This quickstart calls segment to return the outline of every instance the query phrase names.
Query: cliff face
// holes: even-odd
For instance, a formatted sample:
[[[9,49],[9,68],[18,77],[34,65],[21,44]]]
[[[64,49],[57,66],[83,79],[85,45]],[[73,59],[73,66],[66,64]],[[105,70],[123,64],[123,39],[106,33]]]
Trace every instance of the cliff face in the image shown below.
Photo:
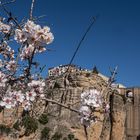
[[[110,93],[103,96],[110,102],[110,113],[95,112],[99,119],[96,123],[91,124],[91,126],[87,128],[87,134],[88,140],[125,140],[125,120],[126,116],[124,100],[122,95],[120,95],[119,91],[115,89],[106,89],[107,85],[107,81],[102,77],[98,74],[86,72],[76,72],[72,73],[66,78],[61,77],[56,79],[50,79],[47,81],[48,87],[47,85],[46,91],[47,97],[72,108],[79,110],[80,106],[80,95],[85,89],[95,88],[100,91],[105,90],[105,93]],[[18,135],[17,139],[24,140],[37,140],[41,139],[41,131],[46,127],[50,129],[49,133],[49,137],[53,140],[53,137],[56,133],[60,135],[61,134],[60,138],[57,137],[58,140],[67,140],[72,139],[86,140],[84,128],[80,123],[80,117],[78,113],[69,110],[53,103],[40,100],[34,104],[34,110],[33,117],[38,119],[42,113],[47,115],[49,121],[44,125],[39,124],[38,128],[35,132],[28,136],[24,136],[25,130],[23,126],[20,130],[12,130]],[[8,111],[1,112],[1,124],[3,123],[12,128],[16,120],[12,111],[6,110]],[[20,116],[23,110],[18,108],[18,116]],[[8,138],[9,136],[5,137],[1,136],[4,140],[8,139],[12,139],[12,137]],[[15,137],[13,139],[16,139],[16,135]]]

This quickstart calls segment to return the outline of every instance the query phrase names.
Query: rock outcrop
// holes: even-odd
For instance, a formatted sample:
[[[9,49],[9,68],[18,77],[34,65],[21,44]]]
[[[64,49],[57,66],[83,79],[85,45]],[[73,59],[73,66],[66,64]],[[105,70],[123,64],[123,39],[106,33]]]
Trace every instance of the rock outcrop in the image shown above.
[[[125,108],[124,95],[119,94],[119,90],[115,89],[107,88],[107,82],[100,74],[89,72],[81,71],[79,72],[70,73],[68,76],[61,76],[56,78],[48,79],[46,82],[48,86],[46,88],[46,95],[48,99],[54,100],[71,108],[79,110],[80,106],[80,95],[83,91],[91,88],[95,88],[100,91],[104,91],[105,92],[104,96],[109,103],[110,101],[110,112],[108,113],[96,112],[96,116],[100,117],[98,121],[87,128],[87,134],[88,140],[125,140],[125,121],[126,115]],[[18,110],[18,114],[13,114],[13,111],[6,111],[0,113],[1,121],[0,123],[12,128],[12,132],[6,137],[1,134],[1,139],[6,140],[16,139],[21,140],[34,140],[45,139],[40,135],[44,134],[42,130],[45,128],[46,132],[44,133],[50,135],[46,139],[55,140],[54,136],[59,140],[70,140],[70,139],[86,140],[85,133],[84,129],[80,122],[80,118],[79,114],[56,104],[51,102],[41,100],[33,104],[35,105],[32,113],[34,118],[39,119],[42,114],[46,114],[49,121],[45,124],[38,123],[38,129],[33,133],[29,135],[24,135],[25,133],[24,124],[19,130],[12,127],[18,119],[22,112],[22,108]],[[11,133],[14,133],[14,138]],[[6,117],[6,112],[8,114]]]

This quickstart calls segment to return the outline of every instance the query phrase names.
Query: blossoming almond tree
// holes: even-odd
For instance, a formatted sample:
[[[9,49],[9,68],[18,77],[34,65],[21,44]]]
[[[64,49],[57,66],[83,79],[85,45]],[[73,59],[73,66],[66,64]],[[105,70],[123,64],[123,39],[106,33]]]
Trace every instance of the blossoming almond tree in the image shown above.
[[[46,46],[50,44],[54,39],[54,37],[50,30],[51,29],[47,26],[42,27],[34,22],[32,19],[32,15],[30,15],[30,19],[26,19],[28,20],[21,26],[15,18],[7,10],[4,3],[1,2],[1,6],[8,15],[8,21],[7,19],[2,17],[0,21],[0,39],[1,37],[0,46],[0,53],[1,57],[0,62],[0,86],[1,90],[0,99],[0,106],[4,108],[8,108],[17,107],[20,105],[26,108],[26,109],[30,107],[31,103],[39,97],[44,97],[44,93],[45,81],[36,77],[34,73],[32,73],[32,70],[35,64],[34,59],[35,55],[43,52],[46,51]],[[19,51],[17,52],[10,47],[10,44],[11,40],[17,42],[20,46]],[[32,1],[31,13],[32,13],[33,7],[33,2],[35,1]],[[17,55],[15,54],[18,53]]]

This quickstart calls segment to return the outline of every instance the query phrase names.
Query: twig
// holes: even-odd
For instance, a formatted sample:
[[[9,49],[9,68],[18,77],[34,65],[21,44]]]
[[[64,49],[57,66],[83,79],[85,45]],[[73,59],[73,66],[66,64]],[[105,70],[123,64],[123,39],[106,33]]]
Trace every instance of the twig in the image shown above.
[[[85,134],[86,140],[88,140],[88,138],[87,127],[84,125],[83,124]]]
[[[88,33],[95,22],[97,18],[98,17],[94,17],[93,16],[92,21],[88,27],[86,31],[82,37],[82,38],[79,43],[70,61],[67,69],[66,74],[69,70],[70,66],[72,63],[79,49],[87,34]]]
[[[107,97],[107,93],[103,93],[106,92],[104,91],[109,92],[105,90],[108,90],[106,89],[110,89],[109,88],[114,81],[115,81],[115,77],[117,73],[118,66],[116,66],[113,72],[111,70],[111,77],[109,78],[107,87],[105,88],[101,91],[101,95],[103,95]],[[112,117],[113,103],[112,105],[113,101],[113,99],[112,101],[113,97],[114,94],[113,93],[111,97],[112,97],[112,99],[111,99],[109,100],[110,106],[110,114],[109,114],[111,126],[110,135],[110,140],[111,140],[111,135],[112,129],[113,125],[112,127],[113,123],[112,122]],[[105,114],[103,122],[103,125],[100,137],[102,137],[103,136],[104,126],[106,123],[107,119],[106,116],[107,118],[106,114]],[[105,102],[107,102],[106,99],[105,97]]]
[[[34,49],[32,53],[32,55],[29,59],[28,57],[28,62],[27,75],[28,80],[30,75],[31,75],[31,71],[30,73],[32,64],[34,57],[36,48],[34,46]]]
[[[80,114],[80,111],[72,108],[69,106],[67,106],[54,100],[49,99],[45,98],[44,100],[58,105],[63,107],[67,109],[77,113]]]
[[[111,76],[108,81],[107,87],[103,88],[101,92],[101,95],[105,95],[107,94],[103,94],[111,85],[115,80],[114,80],[117,73],[118,66],[117,65],[112,73],[111,71]]]
[[[34,17],[33,21],[35,21],[41,18],[47,17],[45,16],[47,15],[42,15],[38,17]]]
[[[30,20],[34,19],[33,18],[33,12],[34,4],[35,0],[32,0],[30,11]]]
[[[8,2],[2,3],[1,2],[0,0],[0,5],[5,5],[10,4],[15,2],[17,0],[13,0]]]
[[[4,5],[0,5],[9,17],[9,19],[10,17],[12,21],[13,20],[16,25],[17,25],[20,30],[22,30],[22,29],[18,23],[18,21],[13,17],[12,17],[10,12],[6,9]]]
[[[109,86],[115,81],[115,77],[117,73],[118,66],[116,66],[113,72],[111,70],[111,76],[108,82],[109,82],[108,85]]]
[[[19,23],[18,22],[6,8],[2,3],[0,6],[2,7],[5,12],[9,17],[12,21],[13,19],[13,21],[21,31],[22,29]],[[16,69],[18,62],[20,54],[22,50],[22,46],[23,47],[22,45],[19,49],[19,51],[18,55],[16,59],[16,66],[14,72],[9,76],[13,76],[16,72]],[[11,1],[11,2],[15,2],[13,1],[15,0]],[[9,1],[8,5],[10,3]]]
[[[98,16],[94,17],[93,16],[92,21],[88,27],[86,31],[82,37],[79,43],[78,44],[76,49],[69,63],[68,62],[68,67],[66,71],[67,72],[62,73],[61,77],[62,75],[63,77],[66,73],[66,77],[65,77],[66,79],[69,74],[70,65],[71,65],[79,49],[87,34],[88,33],[95,22],[97,18],[97,17]],[[57,78],[59,77],[55,77],[55,81]]]

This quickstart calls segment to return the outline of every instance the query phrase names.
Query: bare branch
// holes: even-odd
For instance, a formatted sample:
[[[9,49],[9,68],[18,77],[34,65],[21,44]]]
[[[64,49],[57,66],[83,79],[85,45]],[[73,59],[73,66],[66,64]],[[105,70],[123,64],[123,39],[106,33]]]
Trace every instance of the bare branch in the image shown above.
[[[72,108],[69,106],[67,106],[54,100],[49,99],[45,98],[44,100],[45,100],[52,103],[56,104],[65,108],[72,111],[77,113],[80,114],[80,111]]]
[[[11,14],[2,3],[0,6],[2,7],[5,12],[9,17],[9,19],[10,17],[12,21],[13,20],[16,25],[17,25],[20,30],[22,30],[22,29],[19,24],[17,20],[12,16],[11,15]]]
[[[45,17],[46,17],[46,15],[42,15],[38,17],[36,17],[32,20],[34,21],[38,20]]]
[[[11,1],[10,1],[3,3],[0,1],[0,5],[5,5],[10,4],[15,2],[17,0],[13,0]]]
[[[112,83],[115,81],[115,77],[117,73],[118,66],[117,66],[114,68],[113,72],[111,72],[111,75],[110,78],[109,77],[108,84],[107,84],[107,87],[103,88],[101,92],[101,95],[106,96],[107,93],[106,92],[108,92],[109,87],[111,86]],[[106,99],[105,99],[106,102]],[[104,92],[105,92],[105,93]],[[104,93],[104,94],[103,94]]]
[[[33,12],[34,4],[35,0],[32,0],[30,11],[30,20],[34,19],[33,18]]]
[[[115,77],[117,73],[118,66],[116,66],[114,70],[113,69],[113,73],[111,70],[111,76],[108,82],[109,87],[115,80]]]

